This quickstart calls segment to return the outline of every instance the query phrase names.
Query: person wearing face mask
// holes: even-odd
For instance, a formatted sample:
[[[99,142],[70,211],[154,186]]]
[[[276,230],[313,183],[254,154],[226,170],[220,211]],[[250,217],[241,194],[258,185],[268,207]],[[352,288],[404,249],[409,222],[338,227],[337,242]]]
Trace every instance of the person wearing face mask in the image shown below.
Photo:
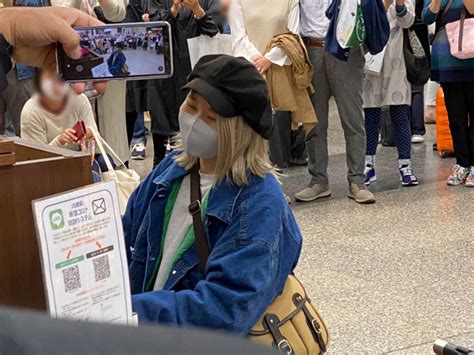
[[[262,116],[266,108],[268,94],[265,81],[253,64],[244,59],[221,55],[211,55],[202,58],[191,73],[185,88],[190,91],[179,113],[181,135],[176,147],[145,180],[131,196],[123,221],[128,256],[133,310],[137,312],[140,323],[161,323],[173,325],[211,328],[246,335],[273,300],[282,292],[286,280],[298,262],[302,244],[301,233],[286,201],[276,173],[268,155],[268,138],[272,129],[263,123]],[[193,219],[189,211],[193,187],[201,185],[201,202],[192,204],[196,219],[200,209],[205,233],[194,232]],[[205,243],[208,248],[208,258],[202,258],[203,243],[196,244],[196,239]]]

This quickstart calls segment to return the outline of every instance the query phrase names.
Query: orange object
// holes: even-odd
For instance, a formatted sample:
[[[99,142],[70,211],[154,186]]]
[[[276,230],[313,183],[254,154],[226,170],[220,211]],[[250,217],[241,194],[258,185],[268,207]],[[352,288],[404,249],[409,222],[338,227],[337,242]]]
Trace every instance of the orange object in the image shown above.
[[[448,113],[446,108],[443,90],[440,88],[437,93],[436,112],[437,143],[437,147],[438,151],[441,156],[445,155],[447,153],[451,153],[454,151],[453,146],[453,142],[449,125]]]

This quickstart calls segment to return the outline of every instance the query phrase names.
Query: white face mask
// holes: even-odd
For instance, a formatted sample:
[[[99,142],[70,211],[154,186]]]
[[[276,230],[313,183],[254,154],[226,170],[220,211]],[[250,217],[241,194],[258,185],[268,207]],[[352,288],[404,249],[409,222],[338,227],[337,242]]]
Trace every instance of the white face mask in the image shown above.
[[[47,79],[43,79],[41,82],[41,91],[48,99],[56,101],[61,101],[67,95],[69,86],[67,84],[63,84],[63,86],[60,93],[56,93],[54,89],[55,84],[53,80],[48,78]]]
[[[180,110],[179,117],[179,121],[182,139],[183,149],[189,156],[199,158],[208,159],[216,157],[218,152],[218,142],[217,135],[214,129],[208,125],[205,121],[186,112]]]

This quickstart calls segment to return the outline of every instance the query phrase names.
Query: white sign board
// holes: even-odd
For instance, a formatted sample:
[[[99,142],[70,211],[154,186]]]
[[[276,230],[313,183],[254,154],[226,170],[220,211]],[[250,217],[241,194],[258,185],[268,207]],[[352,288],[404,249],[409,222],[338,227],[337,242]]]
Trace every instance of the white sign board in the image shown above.
[[[33,201],[33,210],[36,222],[48,310],[52,317],[77,320],[119,324],[132,324],[131,296],[123,231],[115,182],[110,181],[39,200]]]

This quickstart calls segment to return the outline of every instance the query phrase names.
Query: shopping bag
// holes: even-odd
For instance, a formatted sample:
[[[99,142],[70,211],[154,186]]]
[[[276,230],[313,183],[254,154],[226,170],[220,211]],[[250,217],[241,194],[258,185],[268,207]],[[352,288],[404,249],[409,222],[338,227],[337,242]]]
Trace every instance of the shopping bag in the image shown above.
[[[108,172],[101,172],[102,181],[115,181],[116,183],[118,194],[121,215],[125,214],[126,208],[130,197],[134,191],[140,184],[140,176],[132,169],[128,169],[118,156],[113,150],[95,129],[93,129],[93,134],[100,152],[107,166]],[[107,149],[121,165],[120,170],[114,170],[113,166],[107,153]]]
[[[474,18],[466,18],[467,11],[466,7],[463,7],[460,20],[446,24],[445,28],[447,33],[448,39],[450,45],[451,55],[459,59],[470,59],[474,58]]]
[[[385,50],[385,47],[381,52],[375,55],[368,53],[365,56],[366,61],[365,68],[365,72],[368,74],[379,76],[382,70],[384,57],[386,48]]]
[[[210,37],[206,35],[202,35],[194,38],[188,39],[188,45],[192,69],[195,65],[199,60],[199,59],[207,55],[224,54],[229,55],[233,55],[232,46],[232,39],[231,35],[223,34],[219,34],[213,37]]]
[[[446,107],[445,102],[444,94],[442,88],[438,89],[436,105],[436,122],[437,144],[437,149],[441,157],[449,156],[447,155],[454,151],[452,137],[449,124],[449,119]]]
[[[337,27],[336,34],[339,45],[343,48],[350,48],[355,47],[364,43],[366,38],[366,33],[363,14],[361,6],[361,0],[344,0],[341,4],[339,14],[337,21]]]

